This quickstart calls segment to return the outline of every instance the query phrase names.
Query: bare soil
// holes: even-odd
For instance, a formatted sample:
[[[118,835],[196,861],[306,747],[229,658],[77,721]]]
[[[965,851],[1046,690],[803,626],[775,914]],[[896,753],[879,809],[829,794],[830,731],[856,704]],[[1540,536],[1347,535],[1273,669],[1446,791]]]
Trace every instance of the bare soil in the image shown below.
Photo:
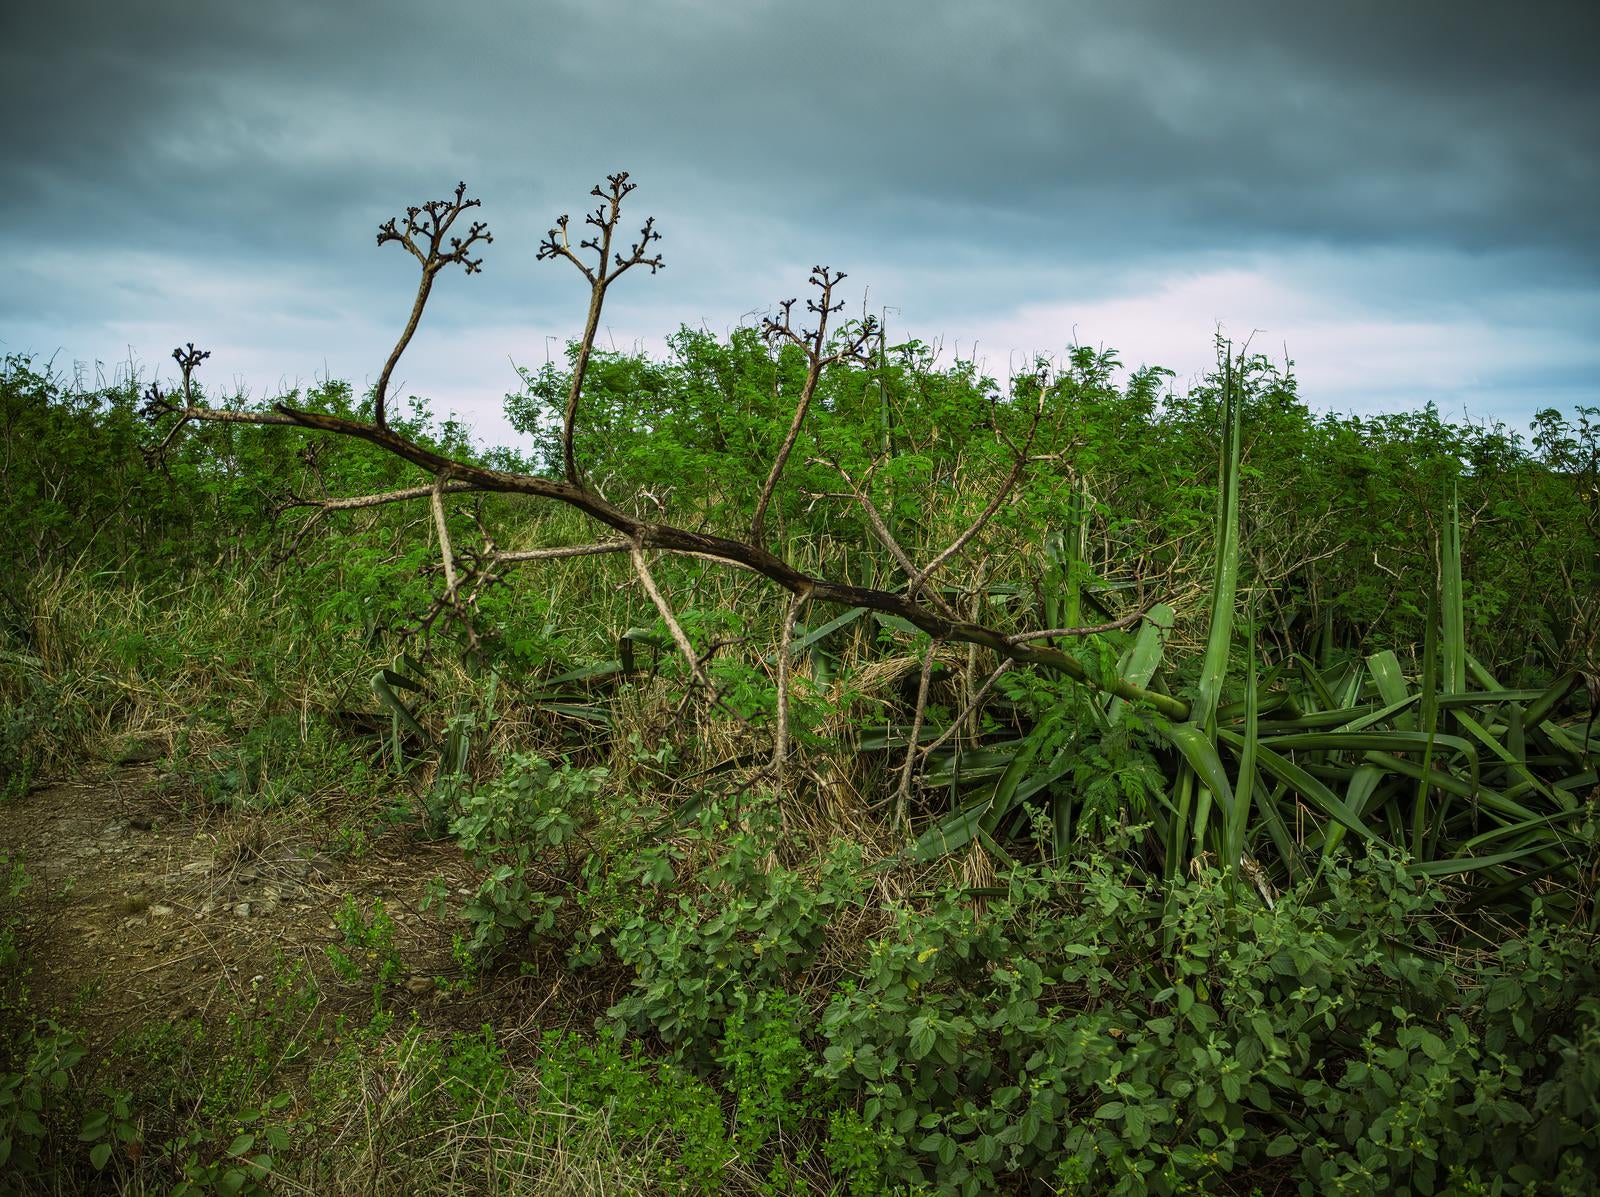
[[[456,919],[423,907],[429,884],[441,878],[453,904],[472,892],[473,875],[453,842],[424,842],[406,827],[383,830],[359,853],[334,854],[332,830],[279,814],[210,809],[151,765],[134,765],[73,781],[55,782],[0,807],[0,848],[25,864],[29,881],[13,912],[31,1007],[75,1026],[102,1049],[141,1024],[199,1018],[209,1023],[252,1003],[255,989],[287,963],[302,962],[318,986],[320,1016],[371,1013],[371,983],[344,981],[333,972],[324,949],[345,942],[333,919],[351,894],[364,911],[381,898],[395,926],[395,945],[409,972],[385,998],[405,1021],[414,1009],[428,1025],[467,1030],[489,1023],[509,1056],[533,1051],[544,1028],[591,1023],[608,998],[567,973],[557,952],[466,984],[450,950]]]

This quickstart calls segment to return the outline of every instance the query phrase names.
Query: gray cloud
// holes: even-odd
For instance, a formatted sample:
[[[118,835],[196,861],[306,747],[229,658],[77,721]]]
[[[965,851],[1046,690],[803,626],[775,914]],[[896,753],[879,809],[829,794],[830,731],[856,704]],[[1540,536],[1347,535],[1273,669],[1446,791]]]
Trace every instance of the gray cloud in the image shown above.
[[[832,263],[938,335],[1002,323],[1026,305],[1095,306],[1239,261],[1317,255],[1325,285],[1380,315],[1403,309],[1449,326],[1478,295],[1484,312],[1510,292],[1541,295],[1514,335],[1570,346],[1600,284],[1600,92],[1590,58],[1600,39],[1600,9],[1591,4],[1342,3],[837,3],[485,3],[448,16],[416,3],[64,3],[10,7],[0,21],[0,102],[13,117],[0,130],[8,185],[0,191],[0,242],[13,282],[0,302],[0,336],[17,348],[91,353],[118,330],[186,341],[206,315],[237,345],[249,342],[247,303],[291,305],[255,321],[325,343],[272,346],[318,360],[331,336],[373,351],[413,282],[405,255],[371,244],[378,221],[467,179],[497,235],[484,276],[447,287],[425,327],[441,337],[522,324],[533,346],[575,324],[576,281],[532,262],[538,237],[560,211],[582,211],[589,183],[622,166],[642,182],[638,210],[659,215],[670,270],[619,299],[611,318],[629,336],[661,335],[678,319],[723,325],[796,290],[813,260]],[[1395,262],[1424,256],[1439,279],[1411,277]]]

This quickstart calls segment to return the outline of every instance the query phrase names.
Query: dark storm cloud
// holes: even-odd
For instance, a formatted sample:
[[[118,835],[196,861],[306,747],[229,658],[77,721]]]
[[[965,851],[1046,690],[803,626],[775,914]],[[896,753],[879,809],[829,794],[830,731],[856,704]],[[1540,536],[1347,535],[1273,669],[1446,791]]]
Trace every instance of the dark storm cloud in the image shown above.
[[[766,3],[492,3],[448,13],[418,3],[67,3],[9,6],[0,23],[1,252],[13,268],[0,319],[104,320],[174,294],[180,263],[290,302],[298,278],[305,312],[386,320],[411,284],[409,261],[371,243],[377,222],[466,178],[497,235],[484,277],[448,289],[427,327],[448,331],[510,320],[571,322],[575,281],[532,263],[538,237],[560,211],[582,212],[589,183],[623,166],[643,185],[637,210],[660,216],[670,271],[613,308],[617,321],[723,320],[792,293],[813,260],[844,266],[883,303],[911,301],[955,329],[1013,305],[1129,292],[1170,271],[1203,272],[1241,256],[1321,252],[1325,268],[1341,255],[1416,253],[1464,270],[1473,290],[1513,282],[1589,296],[1600,282],[1600,93],[1591,59],[1600,38],[1600,5],[1417,3]],[[1376,309],[1420,285],[1420,306],[1448,306],[1459,293],[1396,277],[1365,285]],[[160,281],[128,276],[164,258],[175,265]]]

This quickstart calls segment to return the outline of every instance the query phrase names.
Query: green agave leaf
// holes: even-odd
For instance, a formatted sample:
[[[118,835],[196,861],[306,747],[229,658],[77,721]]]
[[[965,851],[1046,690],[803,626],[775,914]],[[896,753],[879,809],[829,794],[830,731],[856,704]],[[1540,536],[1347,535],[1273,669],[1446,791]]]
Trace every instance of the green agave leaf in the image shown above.
[[[1345,793],[1345,805],[1358,816],[1365,816],[1372,798],[1379,784],[1387,775],[1384,769],[1365,763],[1354,770]],[[1328,828],[1323,847],[1323,860],[1330,859],[1342,841],[1346,830],[1342,825],[1335,824]]]
[[[1476,853],[1478,849],[1505,839],[1545,829],[1554,829],[1558,833],[1550,841],[1552,845],[1561,838],[1560,825],[1570,823],[1572,819],[1571,812],[1559,811],[1532,819],[1498,827],[1466,840],[1459,846],[1462,851]]]
[[[1005,770],[989,795],[974,802],[931,827],[918,838],[911,851],[912,858],[926,863],[943,857],[965,846],[981,828],[987,831],[1020,800],[1016,791],[1039,748],[1040,739],[1035,737],[1026,741]]]
[[[420,723],[412,711],[395,692],[395,686],[410,680],[388,669],[381,669],[371,678],[370,687],[381,706],[391,713],[390,752],[396,768],[403,771],[406,766],[401,734],[402,728],[430,747],[436,747],[433,737]],[[413,684],[406,688],[421,689]]]
[[[538,709],[568,718],[602,727],[609,728],[613,727],[613,720],[609,712],[596,705],[561,702],[542,702],[538,703]]]
[[[927,634],[910,622],[902,617],[882,612],[873,612],[873,617],[880,626],[914,636],[926,636]]]
[[[1410,715],[1404,720],[1398,717],[1415,707],[1420,706],[1422,699],[1421,694],[1412,694],[1404,698],[1341,724],[1332,730],[1344,732],[1357,732],[1388,722],[1392,722],[1406,730],[1413,730],[1416,725],[1415,717]]]
[[[1531,850],[1518,848],[1483,857],[1460,857],[1440,860],[1414,861],[1408,867],[1421,874],[1434,877],[1472,872],[1494,868],[1513,863],[1530,863]]]
[[[1534,817],[1534,813],[1522,805],[1507,799],[1502,793],[1479,784],[1473,784],[1454,775],[1420,765],[1404,758],[1370,751],[1366,756],[1367,762],[1387,770],[1402,774],[1415,780],[1425,780],[1429,786],[1459,797],[1467,798],[1494,812],[1521,819]]]
[[[1365,839],[1380,843],[1385,841],[1366,825],[1362,818],[1326,785],[1297,764],[1265,744],[1257,744],[1257,760],[1262,771],[1277,779],[1333,820]],[[1243,749],[1243,736],[1223,728],[1218,733],[1219,739],[1234,747]]]
[[[1146,612],[1132,646],[1119,663],[1119,671],[1123,680],[1142,689],[1147,689],[1160,664],[1167,638],[1175,622],[1175,611],[1169,604],[1159,603]],[[1127,706],[1127,700],[1109,695],[1104,707],[1108,721],[1114,725],[1120,721]]]
[[[1554,710],[1581,682],[1580,674],[1569,671],[1530,702],[1524,714],[1524,726],[1537,726],[1545,722]]]
[[[1368,668],[1382,702],[1398,710],[1410,701],[1417,701],[1420,697],[1409,692],[1398,658],[1392,650],[1385,650],[1367,658]],[[1401,729],[1414,730],[1418,725],[1414,715],[1408,713],[1394,720]]]
[[[1313,693],[1324,710],[1343,705],[1335,700],[1332,687],[1322,671],[1304,656],[1296,653],[1295,660],[1299,666],[1302,677]]]
[[[389,668],[379,669],[377,676],[382,678],[389,688],[398,688],[420,693],[425,692],[425,686],[419,681],[398,670]]]
[[[825,640],[835,632],[859,619],[868,612],[866,607],[855,607],[795,639],[791,647],[793,652],[800,653]]]
[[[563,687],[578,683],[587,683],[610,677],[624,676],[626,672],[623,663],[619,658],[607,661],[597,662],[582,666],[545,680],[543,688],[536,698],[559,691]]]
[[[1486,728],[1464,710],[1456,711],[1455,717],[1460,726],[1486,747],[1523,783],[1522,789],[1533,789],[1561,805],[1570,806],[1571,801],[1554,788],[1534,775],[1519,757],[1503,744]]]
[[[1231,878],[1237,880],[1243,859],[1253,792],[1258,785],[1255,762],[1259,744],[1259,695],[1255,628],[1252,622],[1247,635],[1246,669],[1245,722],[1234,798],[1225,821],[1224,848],[1224,864]]]
[[[1168,725],[1160,730],[1181,753],[1202,784],[1193,824],[1194,848],[1203,848],[1210,803],[1212,795],[1222,804],[1226,819],[1233,813],[1235,800],[1232,785],[1211,738],[1193,724]]]
[[[1242,409],[1233,374],[1233,361],[1229,355],[1225,368],[1225,402],[1216,523],[1217,546],[1213,570],[1210,622],[1206,648],[1197,685],[1197,698],[1190,712],[1190,720],[1204,729],[1214,725],[1231,647],[1241,549],[1238,512]]]
[[[1472,782],[1475,786],[1479,774],[1477,749],[1469,740],[1456,736],[1431,736],[1423,732],[1407,731],[1340,731],[1336,731],[1275,735],[1270,738],[1270,745],[1278,751],[1323,752],[1365,751],[1418,752],[1426,753],[1437,747],[1450,750],[1469,761]]]
[[[1441,610],[1443,629],[1441,689],[1448,694],[1458,693],[1464,688],[1467,674],[1460,532],[1459,490],[1453,492],[1449,516],[1445,524],[1441,560]]]

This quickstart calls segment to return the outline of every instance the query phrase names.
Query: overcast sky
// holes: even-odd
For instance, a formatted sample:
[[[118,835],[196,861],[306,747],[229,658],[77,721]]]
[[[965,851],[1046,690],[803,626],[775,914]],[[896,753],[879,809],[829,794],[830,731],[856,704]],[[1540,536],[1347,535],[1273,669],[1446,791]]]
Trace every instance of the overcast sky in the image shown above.
[[[396,379],[498,440],[514,362],[535,367],[580,330],[587,295],[571,267],[533,259],[555,216],[586,211],[589,186],[619,168],[633,172],[632,216],[656,215],[667,269],[632,273],[613,293],[601,342],[655,349],[681,323],[723,332],[799,292],[814,262],[847,271],[851,305],[887,311],[892,330],[980,360],[992,375],[1075,343],[1115,347],[1127,365],[1168,365],[1183,386],[1208,366],[1215,329],[1295,362],[1305,398],[1320,409],[1373,413],[1436,403],[1447,416],[1525,424],[1536,408],[1600,404],[1600,3],[1404,2],[989,2],[496,0],[487,3],[58,0],[5,6],[0,19],[0,264],[0,350],[103,371],[171,372],[170,348],[190,339],[213,352],[202,379],[262,396],[331,376],[370,385],[409,312],[417,265],[399,246],[374,244],[379,222],[467,182],[494,234],[481,275],[445,275]]]

